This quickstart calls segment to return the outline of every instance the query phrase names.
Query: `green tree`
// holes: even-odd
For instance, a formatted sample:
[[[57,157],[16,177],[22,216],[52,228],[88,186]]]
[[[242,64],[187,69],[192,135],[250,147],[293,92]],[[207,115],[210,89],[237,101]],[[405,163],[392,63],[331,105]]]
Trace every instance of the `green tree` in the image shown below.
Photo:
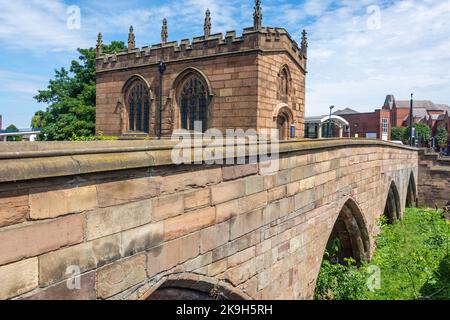
[[[404,139],[405,131],[408,130],[404,127],[392,127],[391,132],[391,140],[396,141],[404,141]]]
[[[78,61],[74,59],[68,72],[64,67],[55,71],[54,79],[50,80],[47,89],[41,91],[34,97],[38,102],[48,104],[46,111],[37,111],[31,122],[31,127],[42,130],[38,138],[40,140],[70,140],[73,136],[80,137],[87,137],[95,135],[95,105],[96,87],[95,72],[96,52],[94,48],[88,49],[77,49],[80,54]],[[103,53],[109,53],[120,52],[126,49],[124,42],[114,41],[109,45],[103,45]]]
[[[412,127],[414,127],[416,132],[415,137],[419,142],[421,144],[428,144],[429,141],[432,133],[430,128],[425,124],[416,124]],[[409,139],[411,130],[409,126],[404,132],[403,135],[403,141],[408,143]]]
[[[6,131],[11,132],[17,132],[19,131],[17,127],[13,124],[10,124],[6,129]],[[15,136],[11,137],[7,137],[7,141],[21,141],[23,140],[22,136]]]
[[[448,133],[446,128],[442,125],[441,125],[437,127],[436,138],[437,145],[443,148],[447,147],[448,137]]]

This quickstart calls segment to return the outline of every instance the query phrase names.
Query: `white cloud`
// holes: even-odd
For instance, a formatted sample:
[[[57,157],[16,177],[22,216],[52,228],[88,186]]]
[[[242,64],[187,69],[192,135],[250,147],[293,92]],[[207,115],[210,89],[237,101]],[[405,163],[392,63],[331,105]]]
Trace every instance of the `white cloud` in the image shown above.
[[[345,1],[343,6],[337,10],[324,12],[315,22],[308,26],[310,33],[309,71],[307,83],[307,100],[306,111],[308,115],[326,114],[329,105],[357,108],[361,111],[370,111],[381,106],[386,94],[395,94],[397,99],[407,99],[410,92],[415,92],[418,99],[429,99],[439,103],[450,103],[450,78],[448,74],[450,67],[450,43],[448,39],[450,31],[450,2],[438,0],[405,0],[386,6],[380,6],[381,10],[380,29],[372,30],[367,27],[367,20],[371,18],[366,12],[366,6],[357,1]]]
[[[393,93],[399,99],[406,99],[413,90],[417,98],[430,99],[438,103],[450,103],[450,40],[450,1],[434,0],[400,0],[396,1],[376,0],[308,1],[263,0],[264,25],[285,27],[295,39],[300,40],[302,28],[306,27],[309,33],[309,73],[307,79],[306,114],[325,114],[331,104],[341,107],[354,107],[366,112],[382,105],[385,95]],[[137,44],[141,46],[160,42],[161,18],[168,17],[169,41],[203,34],[204,11],[209,8],[212,14],[213,32],[223,32],[235,29],[239,34],[242,27],[252,25],[253,1],[229,0],[171,0],[157,6],[151,1],[136,3],[104,1],[83,2],[81,9],[81,30],[69,30],[66,26],[68,4],[62,0],[0,0],[0,43],[9,48],[32,50],[45,54],[50,51],[73,51],[78,47],[94,46],[97,32],[105,33],[105,41],[116,40],[118,36],[125,41],[129,25],[134,24]],[[42,82],[22,77],[6,76],[2,75],[0,90],[13,89],[36,93],[34,88],[42,88]],[[379,4],[381,17],[379,29],[367,12],[367,7]]]
[[[14,72],[6,70],[0,70],[0,92],[4,92],[16,94],[23,94],[27,96],[37,94],[38,90],[43,88],[43,84],[44,84],[49,80],[44,77],[27,74],[18,72]]]
[[[68,6],[60,0],[49,0],[45,1],[31,0],[0,0],[0,41],[6,43],[8,48],[17,49],[27,49],[40,52],[73,50],[88,43],[84,34],[78,30],[69,30],[67,27],[67,21],[68,17],[67,10]]]

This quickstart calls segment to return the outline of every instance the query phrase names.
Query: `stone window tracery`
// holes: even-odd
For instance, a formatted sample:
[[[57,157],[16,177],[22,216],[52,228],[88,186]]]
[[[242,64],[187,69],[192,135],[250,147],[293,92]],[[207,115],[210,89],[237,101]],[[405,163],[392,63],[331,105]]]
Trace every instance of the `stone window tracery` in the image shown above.
[[[151,103],[150,94],[148,89],[146,85],[141,81],[137,80],[129,87],[125,95],[127,107],[128,115],[128,131],[133,132],[137,132],[150,133],[150,121]]]

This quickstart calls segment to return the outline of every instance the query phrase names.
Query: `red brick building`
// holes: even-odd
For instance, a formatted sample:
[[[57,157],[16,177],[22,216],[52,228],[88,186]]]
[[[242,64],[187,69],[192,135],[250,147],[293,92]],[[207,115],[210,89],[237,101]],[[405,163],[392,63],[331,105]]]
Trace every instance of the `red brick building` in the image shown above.
[[[391,120],[391,111],[383,109],[378,109],[373,112],[361,113],[348,108],[343,110],[338,110],[333,114],[338,115],[348,121],[349,124],[350,136],[354,137],[385,140],[386,141],[390,140]]]
[[[308,43],[305,30],[299,46],[284,28],[263,27],[260,1],[256,1],[253,27],[245,28],[240,37],[233,30],[223,34],[211,34],[211,18],[208,10],[205,18],[204,35],[179,42],[167,42],[168,30],[167,19],[163,21],[161,43],[149,47],[135,48],[134,30],[130,28],[127,52],[105,55],[102,51],[102,37],[99,33],[96,64],[96,130],[109,135],[151,137],[160,135],[168,137],[176,129],[194,130],[194,121],[202,123],[202,132],[209,128],[226,129],[280,129],[281,138],[289,138],[291,127],[295,128],[295,137],[302,137],[304,130],[305,88]],[[162,95],[160,95],[160,61],[164,61],[165,69],[162,85]],[[160,114],[160,101],[162,105]]]
[[[396,101],[394,95],[387,95],[385,102],[381,108],[377,109],[373,112],[361,113],[348,108],[336,111],[333,115],[338,115],[349,122],[351,136],[355,137],[356,135],[361,138],[369,138],[385,140],[390,140],[391,127],[409,126],[410,100],[400,100]],[[428,125],[432,129],[433,137],[436,133],[437,127],[441,125],[447,126],[448,131],[450,128],[450,106],[443,104],[436,104],[427,100],[415,100],[413,103],[413,110],[414,124],[423,123]]]

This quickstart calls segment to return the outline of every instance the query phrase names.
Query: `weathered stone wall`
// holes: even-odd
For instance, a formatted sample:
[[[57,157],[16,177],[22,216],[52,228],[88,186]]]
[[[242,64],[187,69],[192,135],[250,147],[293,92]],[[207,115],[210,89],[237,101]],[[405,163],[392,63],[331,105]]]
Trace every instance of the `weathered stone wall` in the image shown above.
[[[155,45],[150,47],[136,49],[115,55],[104,55],[96,59],[96,130],[108,135],[121,135],[127,133],[123,86],[134,76],[138,76],[146,81],[152,94],[152,100],[150,116],[150,136],[157,136],[159,117],[158,111],[159,105],[159,62],[162,58],[167,65],[163,85],[163,131],[163,135],[169,136],[173,130],[181,127],[177,80],[189,68],[194,68],[202,73],[211,86],[211,101],[208,108],[208,127],[223,130],[230,128],[250,129],[275,128],[276,124],[273,115],[281,101],[275,97],[278,86],[277,76],[283,64],[288,64],[292,77],[292,87],[290,100],[288,104],[295,116],[298,137],[303,136],[304,99],[305,95],[306,58],[301,55],[300,49],[285,30],[281,28],[266,28],[255,32],[251,28],[244,30],[242,37],[237,37],[235,32],[228,32],[224,38],[221,34],[212,35],[207,39],[197,36],[192,43],[188,40]]]
[[[281,144],[280,170],[272,175],[261,175],[259,165],[249,164],[232,166],[170,165],[170,149],[144,150],[151,147],[150,142],[131,143],[135,149],[124,154],[106,147],[104,142],[101,149],[89,143],[81,144],[55,145],[54,152],[36,146],[43,151],[25,152],[19,160],[12,144],[5,144],[0,163],[0,299],[131,299],[146,298],[159,286],[169,280],[174,284],[205,279],[239,296],[257,299],[308,299],[312,296],[324,249],[338,214],[347,199],[354,199],[363,214],[373,247],[373,236],[378,233],[376,220],[383,212],[389,187],[393,180],[398,189],[403,209],[410,175],[417,176],[417,151],[376,141],[336,140],[336,141],[290,142]],[[70,290],[66,283],[73,284],[71,265],[81,268],[81,289]]]
[[[304,137],[304,131],[305,94],[305,84],[306,72],[298,65],[296,61],[292,59],[286,54],[262,54],[258,60],[259,79],[258,98],[258,128],[276,128],[276,117],[280,107],[286,104],[288,108],[292,111],[293,117],[292,121],[296,128],[296,137]],[[288,68],[290,75],[290,93],[286,102],[279,99],[278,94],[278,78],[283,66]]]
[[[419,169],[418,192],[418,199],[419,205],[423,206],[436,207],[434,206],[442,207],[450,205],[450,159],[440,158],[438,154],[429,154],[422,150],[420,152]]]

